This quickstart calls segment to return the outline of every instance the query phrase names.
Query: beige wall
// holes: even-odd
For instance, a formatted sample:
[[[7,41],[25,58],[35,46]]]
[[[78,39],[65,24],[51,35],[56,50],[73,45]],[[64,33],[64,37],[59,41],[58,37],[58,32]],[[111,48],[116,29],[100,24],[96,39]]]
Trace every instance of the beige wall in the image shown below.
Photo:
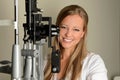
[[[120,75],[120,27],[119,29],[120,25],[120,0],[48,0],[38,0],[38,8],[42,8],[44,10],[43,12],[43,16],[51,16],[53,20],[53,23],[55,23],[56,17],[60,9],[67,5],[72,4],[78,4],[84,7],[88,13],[90,20],[89,18],[88,35],[87,41],[88,45],[88,48],[89,50],[94,52],[100,54],[104,60],[108,71],[109,80],[112,80],[113,77],[117,75]],[[3,26],[0,26],[0,60],[11,60],[12,45],[14,44],[14,27],[12,26],[7,27]],[[14,2],[13,1],[15,0],[0,0],[0,20],[3,19],[9,19],[13,20],[14,12],[13,6]],[[25,21],[25,17],[24,16],[25,12],[24,3],[25,0],[19,0],[19,22],[20,40],[20,45],[22,49],[22,45],[23,41],[22,42],[23,34],[23,29],[22,25]],[[10,78],[10,76],[5,74],[0,74],[0,80],[9,80]]]

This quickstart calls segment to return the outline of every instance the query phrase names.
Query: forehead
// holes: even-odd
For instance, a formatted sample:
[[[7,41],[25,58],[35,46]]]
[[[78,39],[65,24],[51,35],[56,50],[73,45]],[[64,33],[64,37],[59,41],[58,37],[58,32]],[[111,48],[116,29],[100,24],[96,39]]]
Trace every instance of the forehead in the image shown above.
[[[84,26],[84,20],[80,15],[76,14],[74,15],[69,15],[62,20],[61,24],[67,25],[70,26],[79,27],[80,26]]]

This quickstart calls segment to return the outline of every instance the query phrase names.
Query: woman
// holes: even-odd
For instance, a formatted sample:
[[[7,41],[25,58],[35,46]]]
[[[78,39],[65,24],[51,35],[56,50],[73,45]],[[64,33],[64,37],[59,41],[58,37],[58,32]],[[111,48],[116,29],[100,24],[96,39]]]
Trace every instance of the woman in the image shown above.
[[[101,57],[98,55],[87,51],[85,41],[87,33],[88,17],[88,16],[85,10],[81,7],[77,5],[70,5],[65,7],[60,11],[60,12],[57,18],[56,25],[59,26],[60,30],[60,32],[59,36],[55,38],[54,44],[55,48],[60,50],[61,57],[60,64],[61,64],[60,67],[61,68],[59,73],[57,74],[56,75],[51,72],[51,63],[49,59],[48,62],[45,68],[45,80],[55,80],[55,77],[57,77],[57,80],[107,80],[107,71],[103,61]]]

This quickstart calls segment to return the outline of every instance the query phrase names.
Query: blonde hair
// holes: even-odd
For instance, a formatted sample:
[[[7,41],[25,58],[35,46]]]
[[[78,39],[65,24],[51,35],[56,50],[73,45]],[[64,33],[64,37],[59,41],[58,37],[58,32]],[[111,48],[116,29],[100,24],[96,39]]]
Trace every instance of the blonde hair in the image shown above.
[[[62,21],[66,16],[71,15],[77,14],[81,16],[80,17],[84,20],[84,25],[83,29],[84,31],[84,35],[83,37],[77,45],[73,53],[74,54],[72,54],[65,72],[64,77],[70,72],[71,69],[72,71],[72,73],[71,80],[76,80],[79,76],[80,78],[82,67],[82,62],[85,57],[86,57],[87,53],[86,45],[85,42],[87,31],[88,20],[88,16],[86,12],[81,6],[75,5],[71,5],[64,7],[60,12],[58,15],[56,23],[57,26],[59,26]],[[51,70],[51,66],[50,62],[51,64],[50,59],[47,64],[45,70],[45,74],[44,72],[45,76],[45,80],[50,80],[52,76]],[[61,45],[59,44],[58,37],[55,37],[54,43],[54,47],[55,45],[56,49],[60,49],[61,51]]]

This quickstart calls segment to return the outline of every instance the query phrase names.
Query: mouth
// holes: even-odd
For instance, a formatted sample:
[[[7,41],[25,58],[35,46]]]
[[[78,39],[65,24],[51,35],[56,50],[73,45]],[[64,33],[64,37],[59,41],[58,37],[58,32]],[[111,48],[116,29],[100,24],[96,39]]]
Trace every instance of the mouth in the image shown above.
[[[72,42],[72,39],[63,38],[64,41],[67,42]]]

